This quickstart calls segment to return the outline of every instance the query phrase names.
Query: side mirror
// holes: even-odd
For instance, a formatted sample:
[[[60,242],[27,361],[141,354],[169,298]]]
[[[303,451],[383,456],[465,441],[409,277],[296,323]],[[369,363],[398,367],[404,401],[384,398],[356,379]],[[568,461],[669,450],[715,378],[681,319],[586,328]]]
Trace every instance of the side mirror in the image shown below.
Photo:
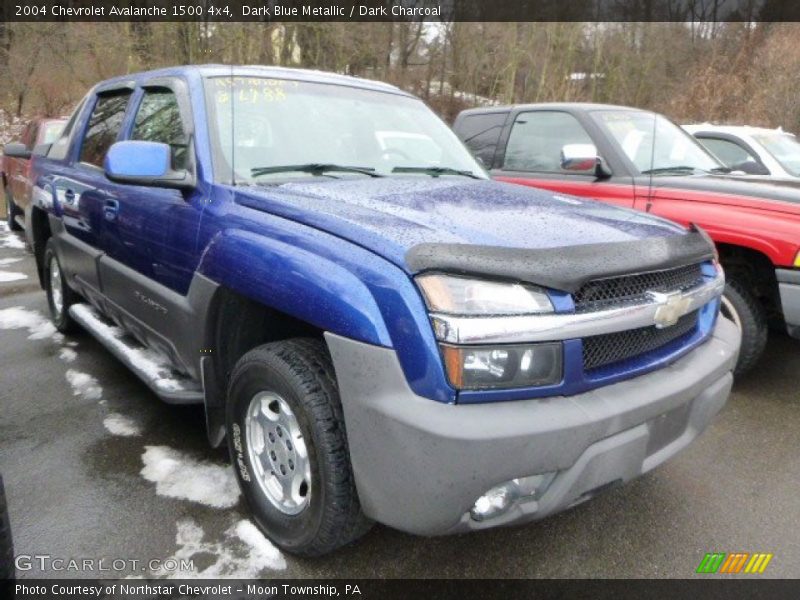
[[[3,152],[4,156],[15,158],[30,159],[32,154],[25,144],[19,143],[9,143],[4,145]]]
[[[563,170],[581,173],[593,174],[599,178],[606,178],[612,174],[602,159],[598,154],[596,147],[592,144],[567,144],[562,147],[561,154],[561,167]]]
[[[104,170],[107,177],[112,181],[127,184],[145,186],[177,188],[181,189],[193,187],[195,183],[192,174],[187,170],[173,170],[170,146],[159,142],[139,141],[123,141],[114,143],[109,149],[104,160]]]

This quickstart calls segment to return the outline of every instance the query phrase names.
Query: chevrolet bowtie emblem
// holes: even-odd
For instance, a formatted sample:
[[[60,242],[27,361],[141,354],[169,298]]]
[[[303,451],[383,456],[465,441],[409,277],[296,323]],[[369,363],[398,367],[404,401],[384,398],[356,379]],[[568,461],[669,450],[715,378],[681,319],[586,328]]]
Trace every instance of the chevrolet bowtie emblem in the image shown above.
[[[686,314],[691,303],[690,299],[686,297],[680,292],[669,293],[651,292],[647,292],[651,299],[658,305],[654,317],[655,326],[660,329],[675,325],[682,316]]]

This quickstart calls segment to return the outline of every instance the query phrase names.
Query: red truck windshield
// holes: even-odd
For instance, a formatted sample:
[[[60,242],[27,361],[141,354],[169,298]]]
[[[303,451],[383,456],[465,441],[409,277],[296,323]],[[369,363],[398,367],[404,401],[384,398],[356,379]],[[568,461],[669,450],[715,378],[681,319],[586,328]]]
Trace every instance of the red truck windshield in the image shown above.
[[[709,172],[725,168],[698,144],[693,137],[664,117],[649,112],[620,110],[601,110],[591,112],[593,118],[615,141],[641,174],[702,171]]]

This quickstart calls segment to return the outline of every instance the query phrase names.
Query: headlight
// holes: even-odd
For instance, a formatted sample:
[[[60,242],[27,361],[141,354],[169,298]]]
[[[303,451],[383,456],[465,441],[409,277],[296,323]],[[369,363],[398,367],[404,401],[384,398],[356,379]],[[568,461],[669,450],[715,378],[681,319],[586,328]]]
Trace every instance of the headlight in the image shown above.
[[[562,380],[562,343],[549,342],[520,345],[454,345],[440,342],[440,348],[450,383],[458,390],[497,388],[515,388],[554,385]],[[535,286],[489,281],[444,274],[426,274],[416,278],[432,317],[435,334],[440,341],[447,339],[441,330],[440,321],[450,315],[461,317],[482,317],[490,321],[509,317],[554,312],[554,308],[545,290]]]
[[[553,385],[562,381],[562,344],[559,342],[524,345],[473,346],[440,345],[449,380],[456,389],[513,388]]]
[[[793,266],[796,267],[800,267],[800,252],[799,250],[794,260]]]
[[[505,283],[479,280],[463,277],[439,274],[417,276],[416,281],[422,291],[428,307],[431,311],[469,316],[514,315],[553,312],[553,306],[545,291],[541,288],[512,283]]]

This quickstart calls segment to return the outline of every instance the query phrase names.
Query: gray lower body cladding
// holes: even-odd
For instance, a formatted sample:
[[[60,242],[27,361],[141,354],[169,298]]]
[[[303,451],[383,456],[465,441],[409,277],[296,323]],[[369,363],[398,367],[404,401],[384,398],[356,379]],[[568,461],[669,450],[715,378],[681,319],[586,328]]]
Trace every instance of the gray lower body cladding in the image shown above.
[[[711,339],[668,367],[646,375],[575,396],[483,404],[447,405],[416,396],[409,388],[394,351],[327,334],[338,379],[358,492],[365,513],[375,520],[404,531],[424,535],[447,534],[538,519],[577,504],[602,489],[644,473],[676,454],[704,430],[726,401],[732,384],[732,369],[738,354],[740,335],[734,324],[720,318]],[[494,519],[477,522],[469,517],[470,507],[490,488],[516,478],[557,472],[548,489],[539,498],[519,501],[510,511]]]
[[[776,269],[776,274],[778,282],[780,294],[782,310],[788,333],[795,338],[800,339],[800,270],[780,269]]]

